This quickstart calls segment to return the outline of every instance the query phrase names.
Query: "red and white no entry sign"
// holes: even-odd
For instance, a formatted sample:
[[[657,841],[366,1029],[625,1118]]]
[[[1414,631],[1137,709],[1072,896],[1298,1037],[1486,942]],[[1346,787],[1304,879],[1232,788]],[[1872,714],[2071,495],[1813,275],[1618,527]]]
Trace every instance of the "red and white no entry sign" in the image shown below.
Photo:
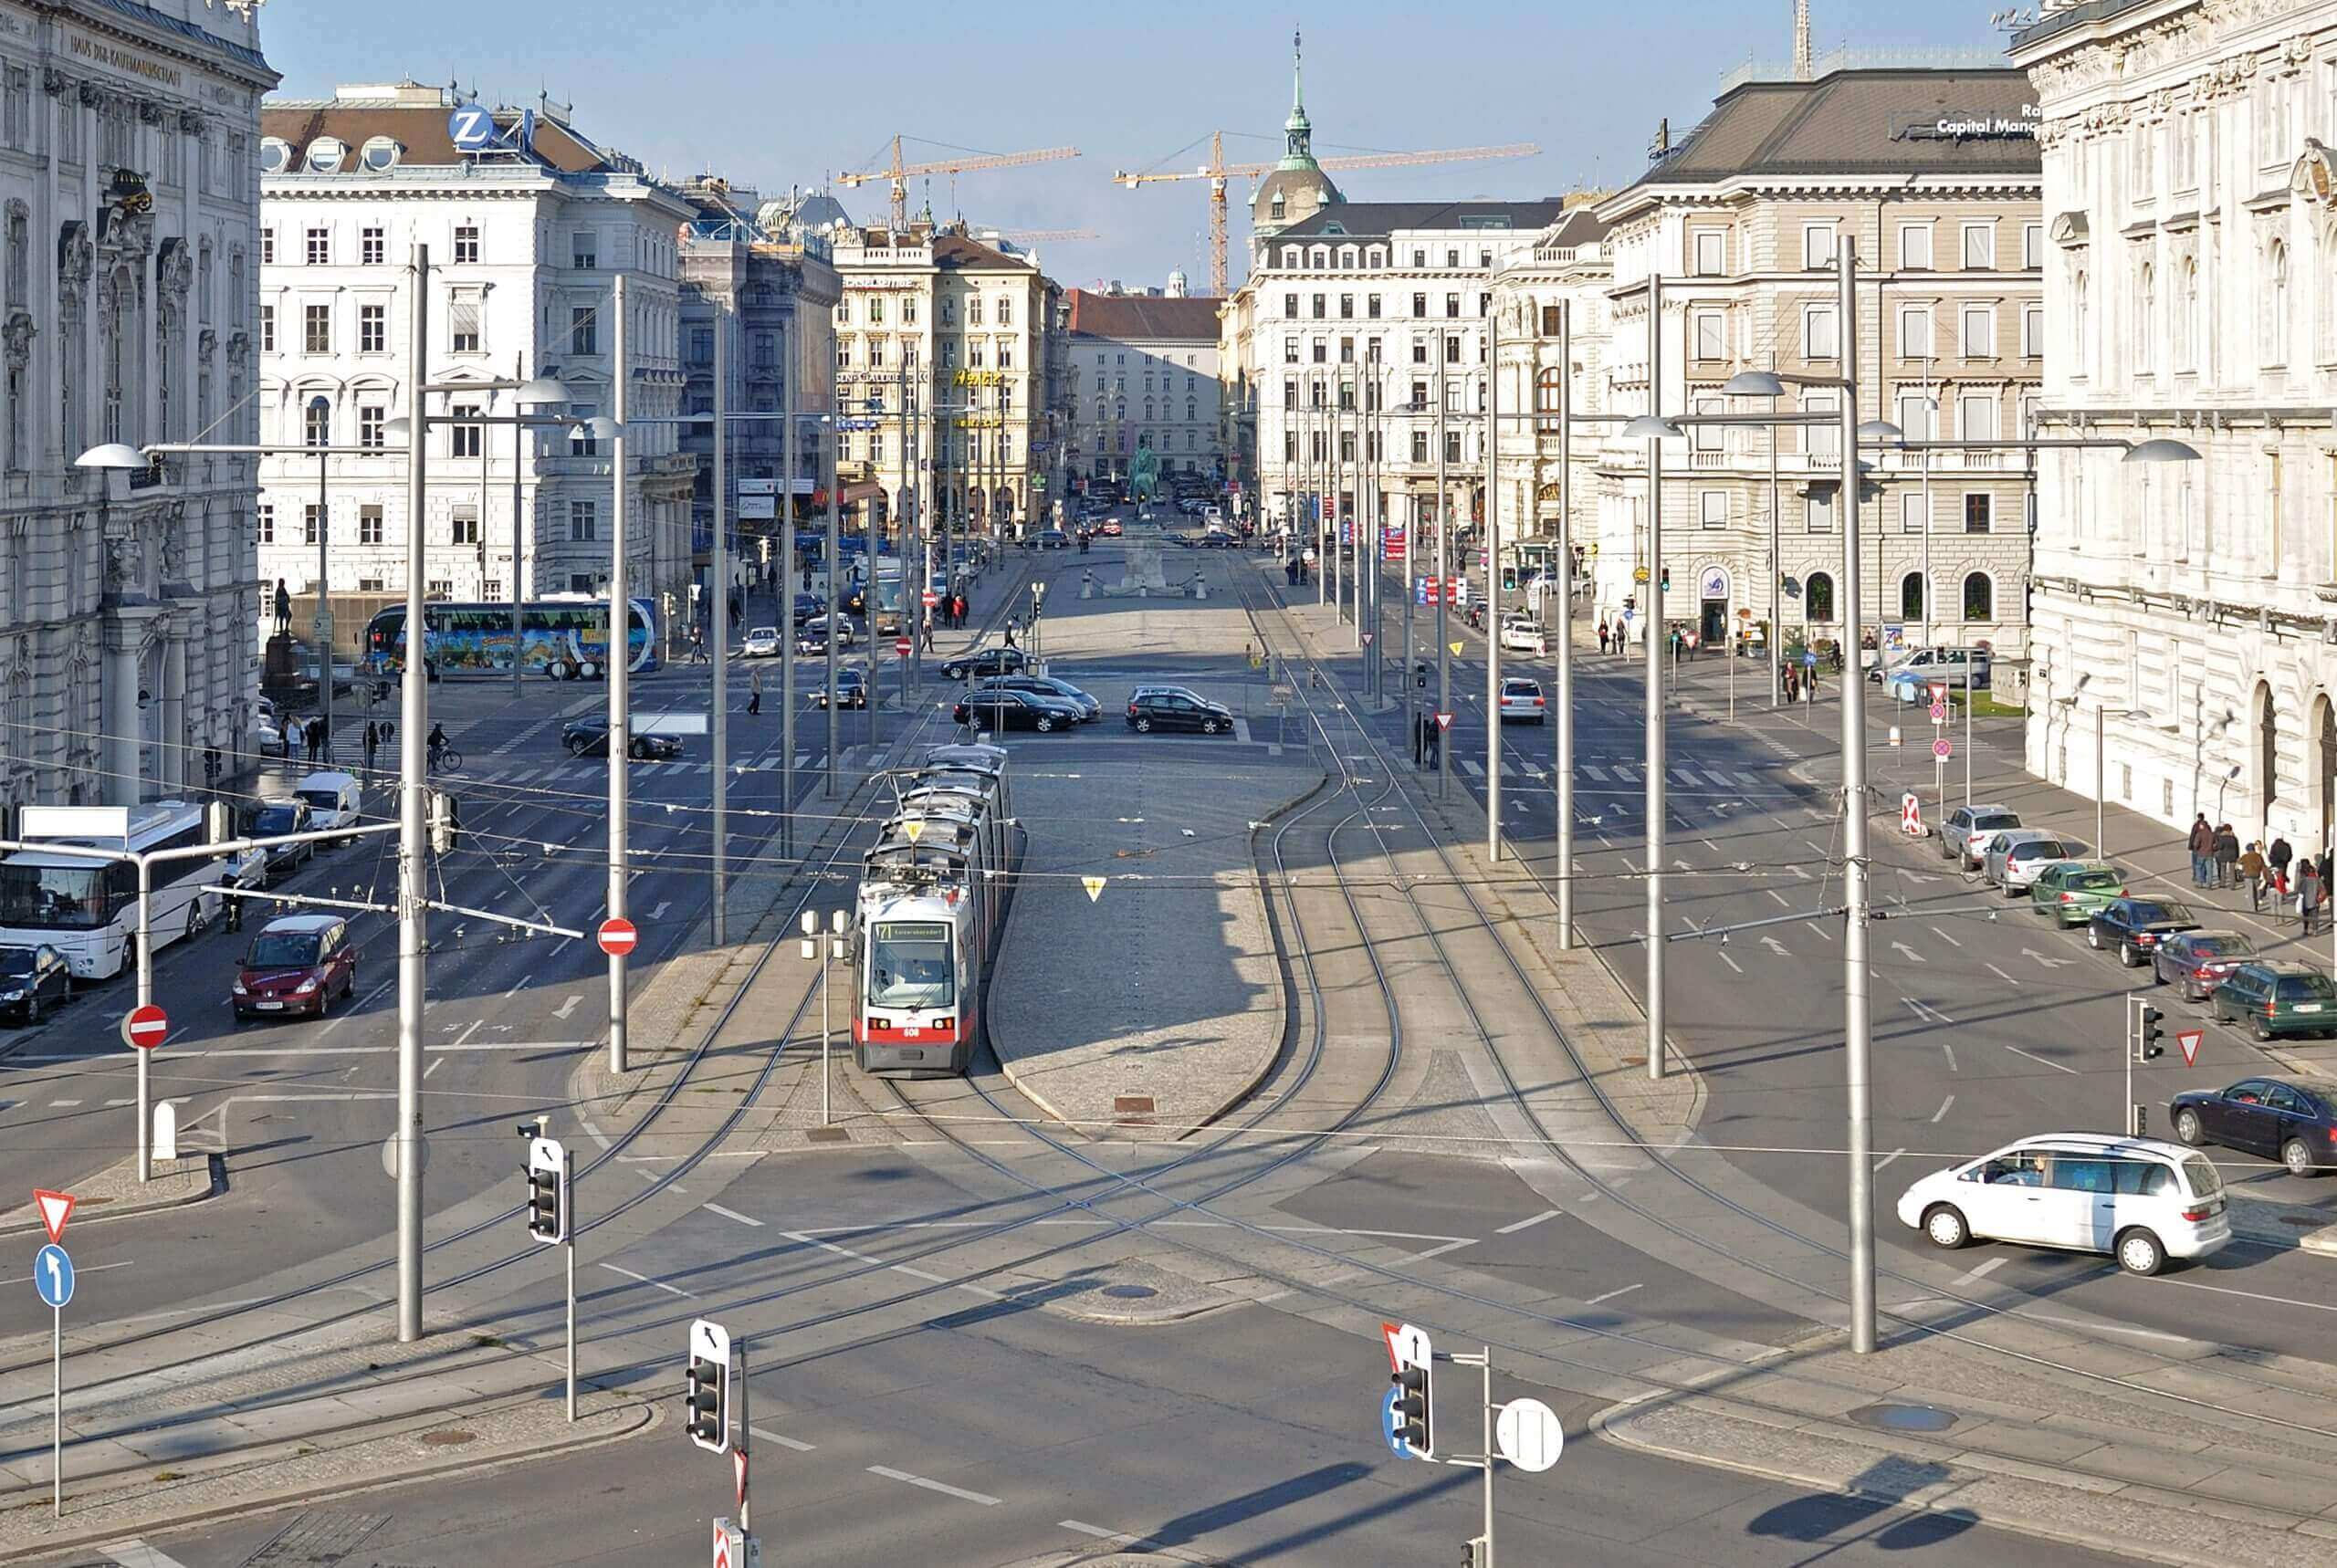
[[[624,917],[612,917],[603,922],[598,930],[597,940],[602,949],[610,956],[626,956],[634,950],[637,943],[637,931],[633,923]]]
[[[935,607],[939,602],[939,595],[937,591],[930,589],[925,591],[922,597],[924,605],[928,608]]]
[[[167,1016],[161,1007],[149,1004],[134,1009],[124,1017],[121,1031],[124,1041],[134,1048],[152,1050],[162,1044],[168,1032]]]
[[[896,657],[907,659],[912,652],[910,640],[905,636],[896,640],[894,648]]]

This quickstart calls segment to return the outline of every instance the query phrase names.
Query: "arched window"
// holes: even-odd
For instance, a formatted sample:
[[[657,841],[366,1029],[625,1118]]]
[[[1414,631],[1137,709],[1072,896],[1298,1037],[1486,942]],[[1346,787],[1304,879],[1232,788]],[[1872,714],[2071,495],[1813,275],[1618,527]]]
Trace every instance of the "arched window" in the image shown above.
[[[1976,571],[1967,574],[1963,586],[1963,618],[1966,622],[1993,621],[1993,582],[1986,572]]]
[[[2263,299],[2263,362],[2269,367],[2287,364],[2288,302],[2289,270],[2287,246],[2279,239],[2274,239],[2266,247]]]
[[[1924,580],[1921,572],[1909,572],[1902,577],[1901,587],[1901,616],[1903,621],[1921,621],[1924,616]]]
[[[2257,720],[2261,799],[2260,819],[2269,819],[2272,808],[2279,798],[2279,733],[2272,693],[2268,684],[2258,684],[2256,694]]]
[[[1830,573],[1818,572],[1809,575],[1805,586],[1805,596],[1808,622],[1814,624],[1830,624],[1835,619],[1835,584]]]

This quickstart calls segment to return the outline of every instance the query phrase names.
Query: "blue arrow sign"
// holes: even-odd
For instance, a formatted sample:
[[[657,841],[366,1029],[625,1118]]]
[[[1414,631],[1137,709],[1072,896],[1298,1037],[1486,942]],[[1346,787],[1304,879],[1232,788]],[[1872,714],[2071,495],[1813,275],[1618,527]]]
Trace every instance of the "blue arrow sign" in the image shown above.
[[[68,1254],[60,1246],[51,1243],[43,1246],[37,1255],[34,1270],[34,1280],[41,1301],[54,1308],[60,1309],[69,1302],[73,1294],[75,1279],[73,1265]]]
[[[1397,1458],[1410,1457],[1410,1452],[1399,1436],[1396,1406],[1398,1390],[1392,1382],[1382,1401],[1381,1424],[1383,1439]]]
[[[1806,652],[1802,657],[1802,662],[1805,667],[1815,668],[1818,662],[1818,655],[1813,652]]]

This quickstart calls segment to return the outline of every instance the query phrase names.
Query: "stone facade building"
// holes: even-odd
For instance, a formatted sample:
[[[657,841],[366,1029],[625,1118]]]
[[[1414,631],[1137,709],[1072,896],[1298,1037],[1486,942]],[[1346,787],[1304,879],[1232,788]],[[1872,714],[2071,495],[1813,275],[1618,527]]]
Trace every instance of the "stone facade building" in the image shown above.
[[[2197,450],[2204,462],[2122,465],[2117,450],[2047,452],[2041,465],[2028,759],[2032,771],[2085,793],[2094,789],[2096,724],[2106,736],[2101,770],[2108,799],[2173,824],[2204,812],[2250,838],[2283,832],[2302,850],[2328,843],[2337,827],[2337,6],[2325,0],[2099,0],[2049,14],[2013,42],[2044,120],[2048,434],[2132,441],[2171,435]]]
[[[1548,567],[1564,502],[1581,567],[1577,592],[1599,570],[1597,529],[1602,483],[1598,468],[1606,432],[1597,423],[1577,427],[1569,444],[1560,443],[1559,418],[1607,413],[1611,267],[1596,221],[1571,213],[1495,274],[1493,287],[1497,374],[1496,471],[1503,543],[1508,559],[1534,568]],[[1561,486],[1562,458],[1570,484]]]
[[[414,246],[430,247],[429,381],[440,384],[558,376],[572,392],[566,415],[613,414],[614,330],[608,312],[614,276],[628,277],[630,392],[628,549],[631,588],[671,612],[687,604],[690,503],[695,465],[669,419],[680,410],[678,230],[696,212],[624,155],[595,145],[561,104],[489,110],[498,142],[483,151],[459,150],[449,138],[452,91],[409,83],[341,87],[330,100],[270,100],[262,114],[259,438],[267,444],[381,446],[383,455],[337,455],[319,460],[298,453],[264,458],[258,528],[260,577],[311,593],[322,569],[333,594],[403,596],[408,522],[404,449],[384,426],[411,410],[407,369]],[[524,595],[602,591],[610,572],[614,484],[609,450],[558,430],[527,432],[515,456],[511,426],[435,425],[430,439],[426,593],[435,599],[506,601],[516,575]],[[432,394],[431,413],[509,413],[508,392]],[[338,624],[336,646],[354,651],[362,624]],[[518,463],[519,537],[511,497]]]
[[[1768,399],[1724,397],[1721,387],[1740,370],[1775,371],[1788,383],[1777,412],[1839,410],[1843,374],[1834,256],[1846,237],[1859,256],[1856,380],[1862,420],[1895,423],[1911,441],[2017,439],[2035,416],[2045,350],[2039,158],[2028,80],[2013,69],[1837,69],[1807,80],[1748,79],[1725,90],[1708,118],[1634,184],[1598,204],[1613,267],[1610,371],[1614,409],[1627,414],[1765,414]],[[2031,479],[2022,453],[1981,451],[1861,454],[1872,466],[1860,490],[1865,624],[1903,626],[1907,643],[1986,643],[2011,659],[2023,648]],[[1772,617],[1769,429],[1691,427],[1686,439],[1662,444],[1666,619],[1712,636]],[[1785,635],[1829,642],[1841,626],[1842,476],[1839,430],[1807,426],[1775,431],[1779,497],[1776,615]],[[1651,591],[1630,575],[1646,562],[1647,443],[1607,442],[1591,614],[1617,615],[1629,597],[1644,610]],[[1650,275],[1661,275],[1661,384],[1650,389],[1648,303]]]
[[[127,804],[205,782],[206,748],[232,757],[249,732],[258,660],[247,631],[260,610],[249,528],[256,485],[247,458],[175,460],[135,476],[75,467],[75,459],[98,444],[252,440],[259,202],[254,166],[261,98],[277,81],[260,51],[254,5],[163,0],[132,6],[74,0],[65,4],[0,4],[0,348],[5,366],[0,418],[0,706],[8,742],[0,751],[0,801]]]
[[[1221,479],[1227,471],[1219,401],[1219,298],[1101,292],[1074,289],[1068,292],[1068,399],[1072,415],[1068,436],[1072,471],[1077,476],[1127,478],[1137,452],[1148,449],[1157,455],[1160,474],[1196,474]]]

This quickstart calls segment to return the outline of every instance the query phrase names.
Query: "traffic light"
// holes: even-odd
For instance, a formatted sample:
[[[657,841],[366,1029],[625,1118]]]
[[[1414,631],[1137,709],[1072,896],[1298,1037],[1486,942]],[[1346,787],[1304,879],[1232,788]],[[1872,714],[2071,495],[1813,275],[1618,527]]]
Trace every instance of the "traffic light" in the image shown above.
[[[2162,1056],[2164,1050],[2163,1011],[2154,1006],[2143,1005],[2140,1013],[2140,1026],[2135,1060],[2144,1061]]]
[[[529,1186],[527,1208],[528,1228],[533,1239],[547,1244],[561,1244],[568,1239],[571,1225],[570,1175],[566,1152],[560,1141],[530,1134],[529,1129],[522,1128],[523,1135],[531,1135],[528,1166],[523,1169]]]
[[[704,1319],[692,1323],[688,1342],[686,1396],[686,1427],[693,1444],[717,1453],[727,1451],[730,1439],[728,1405],[730,1386],[730,1342],[727,1330]]]
[[[1660,589],[1663,591],[1668,591],[1671,585],[1671,575],[1670,569],[1668,564],[1661,569],[1660,582]]]
[[[1391,1437],[1415,1458],[1433,1458],[1431,1370],[1434,1355],[1428,1335],[1408,1325],[1389,1325],[1386,1329],[1392,1367],[1391,1382],[1394,1385]]]
[[[1502,569],[1502,586],[1504,592],[1514,592],[1518,588],[1518,569],[1513,565],[1504,565]]]

